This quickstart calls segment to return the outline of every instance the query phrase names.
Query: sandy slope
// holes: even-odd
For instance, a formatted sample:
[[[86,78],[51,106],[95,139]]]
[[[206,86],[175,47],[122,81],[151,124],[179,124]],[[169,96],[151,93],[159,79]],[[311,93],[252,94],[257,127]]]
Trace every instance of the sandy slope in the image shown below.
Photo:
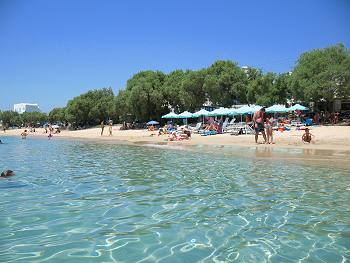
[[[92,128],[84,130],[74,131],[63,131],[59,134],[54,134],[53,140],[58,137],[73,138],[103,140],[114,140],[118,141],[120,140],[135,143],[159,143],[171,145],[224,145],[251,146],[255,146],[253,135],[243,135],[235,136],[227,134],[223,134],[211,136],[201,136],[197,134],[193,135],[191,140],[185,141],[167,142],[167,135],[157,136],[155,132],[150,132],[146,130],[131,130],[123,131],[119,130],[119,126],[113,126],[113,136],[108,136],[108,130],[105,130],[103,137],[100,134],[100,128]],[[302,131],[293,130],[288,132],[274,132],[275,144],[273,145],[261,145],[261,147],[271,147],[273,148],[280,147],[308,149],[319,149],[341,151],[350,151],[350,126],[321,126],[310,128],[312,133],[315,137],[313,144],[305,144],[301,141]],[[20,136],[20,134],[24,129],[19,130],[9,130],[5,133],[1,132],[0,137],[7,136]],[[47,136],[42,129],[37,129],[36,133],[29,133],[29,137],[36,136]],[[262,142],[262,136],[258,139]]]

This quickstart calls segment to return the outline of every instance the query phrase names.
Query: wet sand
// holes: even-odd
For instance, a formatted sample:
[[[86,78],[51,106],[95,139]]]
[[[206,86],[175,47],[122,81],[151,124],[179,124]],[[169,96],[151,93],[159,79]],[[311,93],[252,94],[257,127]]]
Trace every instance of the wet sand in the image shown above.
[[[243,157],[254,157],[263,159],[267,158],[288,160],[292,161],[317,163],[323,166],[340,166],[350,170],[350,130],[350,126],[319,126],[310,128],[310,132],[315,136],[314,143],[306,144],[301,141],[302,131],[295,130],[282,132],[276,131],[274,135],[275,144],[255,144],[254,139],[254,135],[240,135],[236,136],[228,134],[224,134],[209,136],[202,136],[194,133],[189,141],[167,141],[168,135],[157,136],[157,132],[152,132],[145,130],[129,130],[123,131],[119,130],[119,126],[113,126],[113,136],[108,136],[108,130],[102,137],[100,128],[92,128],[84,130],[74,131],[63,131],[59,134],[54,134],[52,140],[60,138],[108,143],[124,143],[145,146],[164,148],[181,149],[210,152]],[[5,136],[18,136],[20,139],[20,134],[25,129],[16,129],[0,133],[0,138],[4,139]],[[29,133],[28,138],[32,137],[37,138],[47,137],[43,129],[37,129],[35,133]],[[261,134],[258,141],[263,142]]]

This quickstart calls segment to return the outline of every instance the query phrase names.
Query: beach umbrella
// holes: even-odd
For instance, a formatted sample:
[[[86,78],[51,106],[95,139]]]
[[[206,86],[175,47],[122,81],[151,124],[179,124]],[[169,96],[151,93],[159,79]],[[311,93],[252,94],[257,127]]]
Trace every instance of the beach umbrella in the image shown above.
[[[219,116],[228,115],[230,111],[229,110],[229,109],[223,107],[219,107],[221,108],[216,109],[211,112],[210,112],[208,116]]]
[[[300,111],[304,111],[308,110],[308,108],[299,104],[295,104],[295,105],[287,109],[289,111],[294,111],[298,110]]]
[[[204,122],[204,118],[206,115],[207,117],[210,112],[204,109],[202,109],[198,111],[194,113],[193,112],[193,117],[203,117],[202,120],[203,124]]]
[[[253,110],[254,108],[254,112],[258,111],[263,107],[259,105],[251,105],[253,106],[250,106]]]
[[[255,105],[257,106],[250,106],[246,105],[239,108],[235,110],[235,111],[237,115],[241,115],[241,123],[242,121],[242,116],[245,114],[252,114],[261,109],[261,106]]]
[[[171,112],[167,114],[162,116],[161,118],[169,119],[178,118],[178,114],[174,113],[175,112]]]
[[[276,105],[278,104],[274,105],[270,107],[266,108],[266,112],[269,113],[284,113],[288,111],[290,109],[285,108],[285,106],[283,105]]]
[[[187,111],[185,111],[181,113],[178,115],[178,118],[185,119],[184,123],[187,124],[187,119],[189,118],[193,118],[193,114]]]
[[[151,120],[152,121],[147,122],[147,125],[158,125],[159,123],[159,122]]]
[[[193,112],[193,117],[195,117],[208,116],[208,115],[210,112],[204,109],[202,109],[198,111],[194,113]]]
[[[235,111],[238,115],[251,114],[255,112],[256,111],[257,111],[256,109],[250,106],[246,105],[244,106],[243,106],[239,108]]]
[[[192,118],[193,116],[193,114],[187,111],[183,111],[185,112],[179,113],[177,118],[184,118],[182,119]]]

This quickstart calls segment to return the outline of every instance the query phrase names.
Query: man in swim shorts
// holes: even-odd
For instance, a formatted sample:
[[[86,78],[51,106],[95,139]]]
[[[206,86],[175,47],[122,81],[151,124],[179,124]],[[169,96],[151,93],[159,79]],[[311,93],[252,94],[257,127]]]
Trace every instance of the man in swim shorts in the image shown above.
[[[264,126],[265,108],[263,107],[258,111],[254,113],[253,118],[253,122],[255,133],[255,143],[258,143],[258,140],[259,132],[261,132],[263,136],[265,144],[266,142],[266,136]]]

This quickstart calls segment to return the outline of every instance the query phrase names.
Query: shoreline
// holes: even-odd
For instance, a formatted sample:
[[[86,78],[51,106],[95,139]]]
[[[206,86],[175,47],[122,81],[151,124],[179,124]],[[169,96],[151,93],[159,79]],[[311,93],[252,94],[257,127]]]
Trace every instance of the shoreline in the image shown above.
[[[233,156],[247,158],[253,157],[261,159],[287,160],[293,162],[298,162],[317,163],[322,166],[338,166],[346,169],[350,169],[350,135],[350,126],[326,126],[314,127],[311,131],[315,136],[317,141],[313,144],[305,144],[300,141],[302,131],[280,132],[274,132],[276,144],[255,144],[253,135],[244,135],[234,136],[227,134],[222,134],[210,136],[201,136],[195,133],[189,141],[165,141],[168,135],[157,136],[146,130],[132,130],[120,131],[118,126],[113,126],[113,136],[106,135],[100,136],[100,128],[92,128],[84,130],[72,131],[63,131],[59,134],[53,134],[52,140],[59,139],[73,140],[87,142],[130,145],[169,149],[187,150],[214,153],[227,154]],[[17,129],[15,130],[9,130],[4,133],[0,133],[0,138],[10,136],[20,138],[20,133],[25,129]],[[29,133],[28,138],[47,138],[47,134],[43,133],[44,130],[39,128],[35,133]],[[258,138],[262,141],[262,135]]]

